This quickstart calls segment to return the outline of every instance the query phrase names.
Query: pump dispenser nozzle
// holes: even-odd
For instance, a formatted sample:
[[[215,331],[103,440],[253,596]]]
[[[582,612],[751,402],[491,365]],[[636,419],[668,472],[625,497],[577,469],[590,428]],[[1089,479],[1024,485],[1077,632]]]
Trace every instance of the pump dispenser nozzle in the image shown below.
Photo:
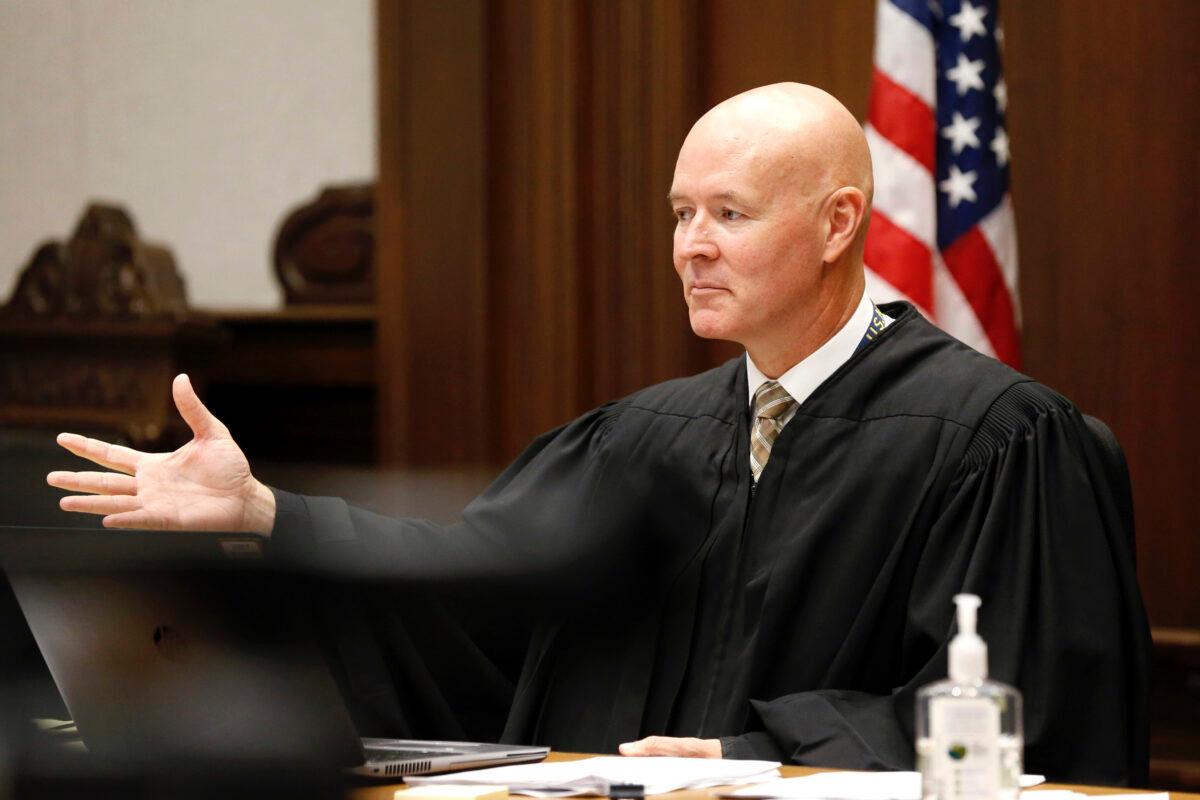
[[[977,682],[984,680],[987,676],[987,646],[976,632],[977,612],[981,604],[980,598],[972,594],[958,594],[953,599],[957,606],[958,633],[949,645],[949,673],[951,680],[962,683]]]
[[[949,678],[925,685],[917,692],[915,725],[917,762],[922,776],[922,800],[1019,800],[1023,742],[1022,697],[1017,689],[987,678],[987,647],[976,631],[981,598],[972,594],[958,594],[952,598],[956,605],[957,631],[948,646]]]

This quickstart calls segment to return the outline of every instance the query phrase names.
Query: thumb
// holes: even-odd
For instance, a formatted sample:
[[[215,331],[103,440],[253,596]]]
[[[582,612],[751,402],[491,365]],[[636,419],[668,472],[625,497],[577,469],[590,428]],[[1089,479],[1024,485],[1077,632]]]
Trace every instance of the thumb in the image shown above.
[[[223,424],[212,415],[200,400],[186,374],[180,374],[175,377],[172,386],[173,399],[182,417],[197,438],[202,439],[228,435],[228,431]]]

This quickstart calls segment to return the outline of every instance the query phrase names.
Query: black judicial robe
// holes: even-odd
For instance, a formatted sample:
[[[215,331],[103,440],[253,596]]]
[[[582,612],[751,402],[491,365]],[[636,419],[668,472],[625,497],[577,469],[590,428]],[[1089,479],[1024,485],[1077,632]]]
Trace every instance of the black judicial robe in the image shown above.
[[[369,696],[412,708],[439,734],[453,733],[456,701],[481,714],[509,704],[501,738],[579,751],[614,752],[617,744],[651,734],[721,738],[725,755],[848,768],[912,769],[914,692],[947,674],[946,647],[953,632],[953,595],[964,590],[982,596],[980,631],[989,646],[991,676],[1020,687],[1025,699],[1026,769],[1064,781],[1125,784],[1146,778],[1149,633],[1136,580],[1132,542],[1095,443],[1069,400],[949,337],[902,303],[883,307],[896,321],[814,391],[780,434],[756,491],[751,491],[745,364],[740,358],[700,375],[656,385],[594,410],[536,440],[450,527],[381,517],[332,499],[279,494],[273,551],[341,575],[383,579],[414,590],[459,590],[457,604],[475,602],[490,618],[474,630],[525,650],[513,688],[499,658],[465,656],[467,635],[399,616],[373,633],[400,641],[348,655],[348,672],[386,674],[405,689],[359,680]],[[457,690],[437,681],[441,669],[454,674]],[[425,625],[424,645],[402,627]],[[396,666],[425,647],[419,664]]]

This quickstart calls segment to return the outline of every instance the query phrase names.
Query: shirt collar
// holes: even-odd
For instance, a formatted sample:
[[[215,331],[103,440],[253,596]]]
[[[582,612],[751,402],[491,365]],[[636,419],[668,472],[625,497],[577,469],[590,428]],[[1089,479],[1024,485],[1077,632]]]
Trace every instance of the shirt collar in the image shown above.
[[[864,291],[857,307],[845,324],[818,349],[776,379],[799,405],[843,364],[851,358],[872,320],[874,304]],[[763,383],[769,380],[754,363],[747,351],[746,357],[748,405],[752,405],[754,394]]]

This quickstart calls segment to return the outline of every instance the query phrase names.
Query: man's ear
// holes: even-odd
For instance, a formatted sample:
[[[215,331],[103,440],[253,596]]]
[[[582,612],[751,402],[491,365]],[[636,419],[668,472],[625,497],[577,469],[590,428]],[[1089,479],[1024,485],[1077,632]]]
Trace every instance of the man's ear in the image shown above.
[[[827,233],[824,245],[823,262],[833,263],[843,256],[855,241],[866,220],[866,200],[864,194],[856,187],[843,187],[830,196],[826,210],[827,218]]]

